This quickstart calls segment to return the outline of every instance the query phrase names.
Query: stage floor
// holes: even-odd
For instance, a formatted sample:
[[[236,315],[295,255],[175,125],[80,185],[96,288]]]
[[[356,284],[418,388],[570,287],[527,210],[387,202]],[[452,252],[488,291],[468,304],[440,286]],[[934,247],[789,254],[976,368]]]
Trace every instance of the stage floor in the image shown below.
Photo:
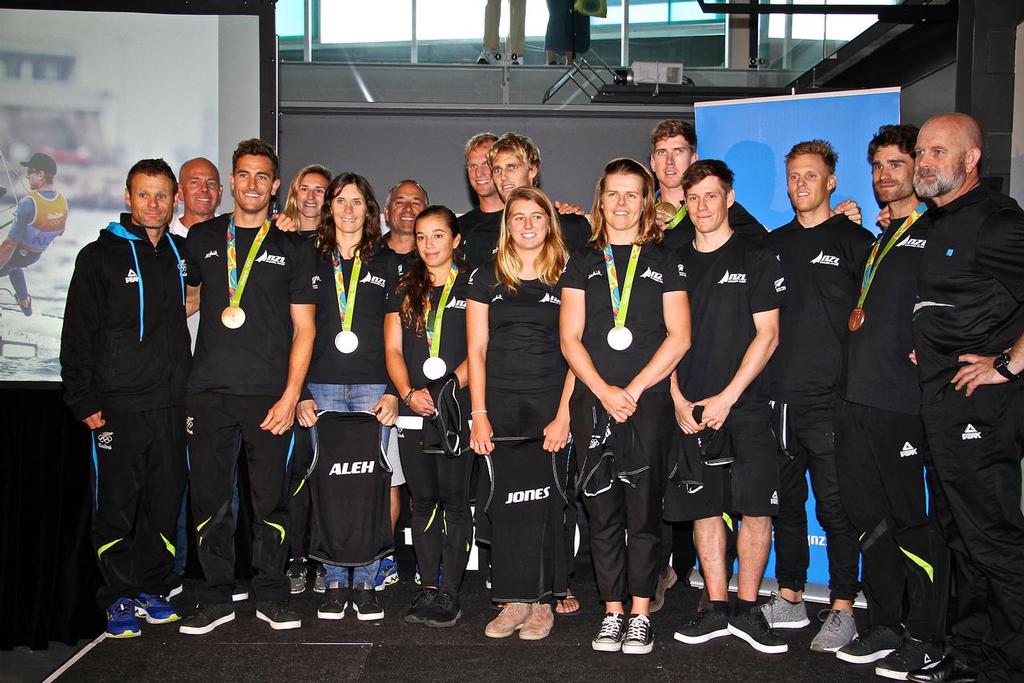
[[[671,634],[693,614],[700,593],[680,583],[669,591],[664,609],[654,615],[655,650],[645,657],[593,652],[589,645],[602,615],[590,569],[581,564],[574,587],[584,606],[577,616],[557,618],[551,635],[543,641],[525,642],[514,636],[501,640],[488,639],[483,633],[486,623],[498,613],[491,608],[481,572],[468,572],[461,599],[463,617],[455,627],[440,629],[405,624],[402,619],[415,591],[410,558],[400,557],[402,581],[380,594],[386,618],[375,622],[359,622],[350,610],[341,621],[320,621],[315,614],[321,597],[311,591],[292,597],[304,620],[302,629],[276,632],[255,617],[253,602],[238,603],[236,620],[206,636],[190,637],[177,634],[177,625],[143,625],[143,636],[129,641],[103,640],[64,670],[58,679],[63,682],[109,680],[151,681],[376,680],[606,680],[778,681],[801,682],[877,680],[871,666],[854,666],[808,649],[818,623],[801,630],[781,632],[792,648],[784,655],[762,655],[737,638],[725,637],[700,646],[688,646],[674,640]],[[174,601],[184,607],[190,600],[196,581],[186,581],[186,591]],[[867,615],[858,609],[859,624]]]

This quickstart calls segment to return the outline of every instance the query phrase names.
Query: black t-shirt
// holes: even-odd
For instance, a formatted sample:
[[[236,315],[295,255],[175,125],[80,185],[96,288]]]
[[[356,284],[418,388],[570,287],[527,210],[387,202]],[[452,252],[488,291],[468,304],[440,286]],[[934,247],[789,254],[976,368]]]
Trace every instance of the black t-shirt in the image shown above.
[[[399,277],[418,256],[416,249],[400,254],[396,252],[388,245],[386,240],[382,240],[378,248],[378,253],[388,261],[387,269],[390,278],[392,276]],[[389,293],[394,291],[389,289]]]
[[[872,234],[843,215],[837,215],[812,228],[804,228],[796,219],[767,235],[765,245],[779,257],[787,287],[787,307],[781,312],[780,343],[771,362],[771,397],[778,401],[802,404],[830,401],[838,391],[842,375],[848,318],[859,291],[861,269],[874,238]]]
[[[607,334],[614,325],[606,267],[602,250],[590,246],[577,251],[571,255],[559,283],[562,289],[576,289],[585,291],[585,325],[582,341],[601,377],[611,385],[625,387],[648,363],[666,337],[662,293],[685,290],[683,268],[676,252],[659,243],[652,243],[642,247],[638,260],[625,326],[632,332],[632,344],[626,349],[618,352],[608,345]],[[614,245],[612,249],[621,293],[623,288],[631,249],[631,245]],[[669,381],[665,379],[647,390],[667,391]]]
[[[767,233],[766,228],[738,202],[734,202],[728,213],[729,224],[735,233],[746,238],[750,241],[760,243]],[[665,231],[663,243],[671,248],[678,250],[689,247],[695,237],[695,228],[691,217],[688,213],[676,227]]]
[[[351,330],[358,338],[358,345],[354,352],[346,354],[339,352],[335,345],[335,337],[341,330],[338,300],[335,285],[334,270],[330,259],[318,255],[312,282],[317,304],[316,325],[317,330],[311,366],[307,378],[308,382],[332,384],[385,384],[388,380],[384,357],[383,322],[387,306],[387,292],[393,291],[396,275],[391,255],[378,248],[368,262],[362,262]],[[346,293],[350,298],[349,285],[354,259],[344,259],[342,263],[343,283]]]
[[[314,257],[312,242],[292,232],[282,232],[272,225],[255,258],[240,303],[245,313],[245,321],[242,327],[232,330],[221,324],[221,313],[229,304],[227,281],[226,235],[231,215],[224,215],[191,227],[185,250],[187,283],[192,286],[202,285],[200,311],[201,315],[192,372],[189,379],[188,393],[212,391],[230,394],[276,396],[283,392],[286,385],[292,341],[290,304],[315,304],[315,298],[311,286]],[[236,228],[237,271],[240,278],[246,258],[258,232],[259,228]]]
[[[680,255],[686,275],[684,280],[690,298],[691,320],[691,347],[677,369],[681,390],[689,401],[701,400],[720,393],[733,379],[750,344],[756,336],[753,314],[782,308],[787,288],[780,264],[772,253],[735,233],[726,243],[713,252],[701,253],[690,244]],[[767,399],[766,373],[762,372],[744,391],[733,409],[740,409],[753,402],[765,403]]]
[[[505,285],[497,286],[493,262],[489,262],[471,273],[468,296],[473,301],[488,305],[488,319],[489,337],[486,358],[487,390],[539,393],[558,389],[563,385],[568,367],[560,351],[559,318],[561,289],[558,284],[547,286],[538,279],[522,281],[513,294]]]
[[[445,361],[447,372],[453,372],[467,358],[466,321],[466,304],[469,275],[463,268],[458,275],[452,288],[443,314],[439,356]],[[423,364],[429,357],[429,347],[426,335],[417,336],[413,329],[403,325],[403,355],[412,388],[423,388],[429,380],[423,373]],[[388,313],[399,313],[404,293],[400,290],[388,298]],[[435,311],[444,288],[443,284],[433,288],[430,298],[431,304],[431,312]],[[401,408],[404,414],[413,414],[403,402]]]
[[[1024,330],[1024,214],[1011,198],[979,186],[941,208],[930,208],[921,220],[929,223],[928,241],[919,271],[919,299],[915,306],[914,338],[925,404],[938,400],[961,364],[957,359],[962,354],[996,355],[1011,346]]]
[[[918,371],[909,358],[913,345],[912,313],[917,291],[917,273],[928,237],[927,221],[921,217],[893,246],[877,268],[864,305],[865,317],[861,328],[847,337],[846,364],[842,394],[847,401],[881,409],[919,415],[921,399]],[[904,222],[906,218],[894,218],[879,238],[879,256],[892,236]]]
[[[477,268],[494,259],[500,235],[500,224],[503,211],[487,213],[474,209],[460,217],[459,224],[462,241],[461,248],[467,267],[471,269]],[[585,217],[577,214],[565,214],[558,216],[560,226],[567,249],[571,253],[583,247],[591,240],[591,226]]]

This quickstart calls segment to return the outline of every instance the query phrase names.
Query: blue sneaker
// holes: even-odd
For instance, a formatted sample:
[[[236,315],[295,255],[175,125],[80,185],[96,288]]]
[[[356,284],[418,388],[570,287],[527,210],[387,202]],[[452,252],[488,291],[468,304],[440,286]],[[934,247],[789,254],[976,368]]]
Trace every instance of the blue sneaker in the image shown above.
[[[135,599],[135,615],[138,617],[145,617],[146,621],[151,624],[162,624],[174,622],[181,619],[181,615],[165,598],[142,593]]]
[[[383,558],[380,562],[379,568],[375,580],[375,591],[384,591],[387,586],[393,585],[399,583],[399,577],[396,563],[390,558]]]
[[[141,629],[135,615],[135,603],[132,599],[122,598],[111,604],[106,610],[107,620],[106,636],[112,638],[123,639],[141,636]]]

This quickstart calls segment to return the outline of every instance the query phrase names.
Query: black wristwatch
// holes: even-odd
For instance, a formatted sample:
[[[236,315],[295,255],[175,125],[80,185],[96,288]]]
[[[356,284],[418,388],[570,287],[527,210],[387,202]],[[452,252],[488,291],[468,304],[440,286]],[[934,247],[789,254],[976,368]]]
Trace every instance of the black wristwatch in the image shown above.
[[[1019,380],[1024,372],[1015,374],[1009,369],[1010,357],[1007,352],[1002,352],[995,358],[994,367],[998,373],[1010,381],[1014,381]]]

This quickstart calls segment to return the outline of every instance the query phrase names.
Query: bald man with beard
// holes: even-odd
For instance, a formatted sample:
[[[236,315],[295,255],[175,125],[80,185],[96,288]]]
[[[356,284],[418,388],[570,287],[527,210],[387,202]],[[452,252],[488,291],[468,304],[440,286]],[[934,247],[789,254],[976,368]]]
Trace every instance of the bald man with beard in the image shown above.
[[[927,210],[928,239],[920,269],[914,323],[915,352],[922,386],[922,413],[938,485],[936,510],[952,555],[955,604],[949,615],[950,650],[940,663],[909,673],[908,680],[932,683],[958,681],[1024,681],[1024,516],[1021,511],[1021,459],[1024,454],[1024,393],[1020,379],[1024,369],[1024,214],[1013,199],[982,186],[979,173],[984,138],[976,120],[964,114],[944,114],[930,119],[920,130],[915,150],[914,190],[933,206]]]

